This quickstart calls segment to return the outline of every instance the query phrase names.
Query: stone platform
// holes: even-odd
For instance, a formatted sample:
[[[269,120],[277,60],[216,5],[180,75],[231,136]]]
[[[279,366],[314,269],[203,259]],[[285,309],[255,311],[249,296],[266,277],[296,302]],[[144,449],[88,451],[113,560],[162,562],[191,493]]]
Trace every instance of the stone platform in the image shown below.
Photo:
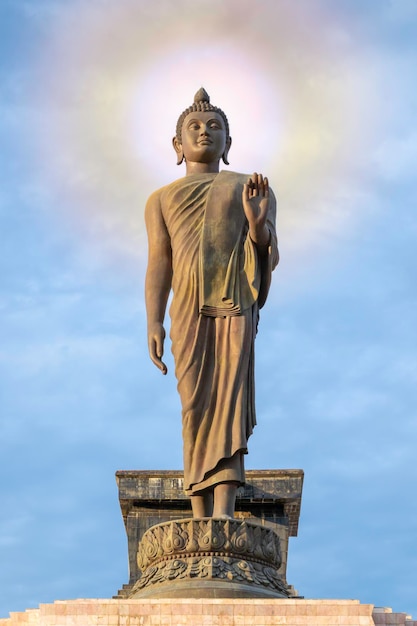
[[[116,472],[116,478],[119,490],[119,499],[128,541],[129,580],[118,593],[118,598],[126,598],[130,596],[133,588],[140,578],[142,573],[137,558],[139,545],[146,532],[153,526],[172,521],[180,522],[192,516],[190,499],[183,493],[183,471],[169,470],[143,471],[129,470]],[[283,582],[289,596],[298,595],[286,580],[289,538],[297,535],[300,512],[304,472],[298,469],[273,469],[269,470],[246,470],[246,484],[238,489],[235,513],[235,520],[251,522],[272,530],[279,537],[281,560],[278,570],[278,576]]]
[[[353,600],[312,600],[290,599],[277,600],[255,599],[232,599],[212,600],[204,599],[126,600],[80,599],[40,605],[39,609],[34,609],[19,613],[11,613],[10,618],[0,620],[0,626],[270,626],[274,625],[297,626],[375,626],[372,616],[373,606]],[[409,626],[416,626],[416,621],[378,621],[377,624],[405,624]],[[393,617],[405,614],[386,614],[378,613],[378,617]]]

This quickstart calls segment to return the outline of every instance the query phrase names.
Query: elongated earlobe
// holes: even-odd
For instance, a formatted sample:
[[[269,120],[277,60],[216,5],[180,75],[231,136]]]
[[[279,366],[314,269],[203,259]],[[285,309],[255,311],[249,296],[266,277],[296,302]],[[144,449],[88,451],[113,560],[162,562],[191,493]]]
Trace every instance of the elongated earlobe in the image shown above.
[[[172,141],[174,149],[177,155],[177,165],[179,165],[183,162],[184,158],[183,149],[182,150],[182,145],[175,136]]]
[[[232,141],[231,137],[227,137],[229,138],[227,139],[225,149],[223,153],[222,158],[223,162],[227,165],[229,165],[228,158],[228,153],[230,149]]]

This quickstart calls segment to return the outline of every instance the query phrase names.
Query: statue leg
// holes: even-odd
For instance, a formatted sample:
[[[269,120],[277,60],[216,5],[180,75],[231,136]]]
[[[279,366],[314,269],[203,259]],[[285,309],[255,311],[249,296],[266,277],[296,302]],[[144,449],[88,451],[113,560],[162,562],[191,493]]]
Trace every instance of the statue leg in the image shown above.
[[[225,482],[217,484],[214,488],[214,498],[213,517],[218,518],[234,518],[234,513],[236,496],[236,492],[239,484],[235,482]]]
[[[202,492],[198,494],[191,496],[191,501],[193,516],[195,518],[212,517],[213,513],[213,488]]]

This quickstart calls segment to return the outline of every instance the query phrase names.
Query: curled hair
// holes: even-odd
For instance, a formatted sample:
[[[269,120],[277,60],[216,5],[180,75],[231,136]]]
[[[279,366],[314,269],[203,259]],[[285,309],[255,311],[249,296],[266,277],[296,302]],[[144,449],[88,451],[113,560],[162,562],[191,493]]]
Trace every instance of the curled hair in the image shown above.
[[[226,132],[226,137],[229,138],[229,126],[227,118],[224,112],[219,108],[211,104],[209,94],[201,87],[194,97],[194,101],[192,105],[183,111],[177,122],[176,129],[176,137],[179,142],[181,142],[182,136],[182,127],[185,117],[190,113],[200,111],[198,112],[212,111],[218,113],[224,120]]]

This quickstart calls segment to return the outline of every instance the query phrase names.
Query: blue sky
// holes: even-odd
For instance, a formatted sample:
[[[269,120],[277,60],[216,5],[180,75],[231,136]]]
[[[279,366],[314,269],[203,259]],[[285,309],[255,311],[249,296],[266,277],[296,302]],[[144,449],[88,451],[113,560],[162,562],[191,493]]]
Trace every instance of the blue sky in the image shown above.
[[[170,354],[168,376],[163,378],[147,358],[143,292],[146,252],[143,206],[151,191],[181,175],[170,143],[178,116],[202,84],[228,115],[233,139],[230,169],[267,174],[279,201],[278,227],[281,257],[256,341],[258,425],[251,440],[247,468],[303,468],[305,477],[299,536],[290,541],[288,579],[304,596],[314,598],[353,598],[417,615],[417,507],[416,492],[417,394],[416,265],[417,140],[415,74],[417,63],[417,2],[410,0],[301,0],[296,3],[283,0],[211,0],[145,3],[138,0],[2,0],[0,11],[1,156],[0,381],[1,480],[0,485],[0,616],[59,599],[112,596],[128,579],[126,542],[114,476],[117,469],[179,469],[182,464],[180,410]]]

